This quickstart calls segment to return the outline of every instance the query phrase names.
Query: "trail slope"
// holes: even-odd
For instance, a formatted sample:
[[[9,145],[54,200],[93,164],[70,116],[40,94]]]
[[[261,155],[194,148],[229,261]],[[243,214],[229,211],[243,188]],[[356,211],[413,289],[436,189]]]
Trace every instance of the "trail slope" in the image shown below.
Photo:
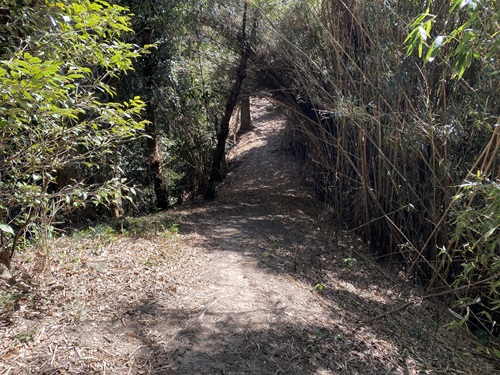
[[[472,354],[467,336],[445,330],[442,325],[448,318],[446,309],[437,302],[422,298],[422,291],[399,276],[396,268],[377,264],[366,249],[357,239],[344,235],[303,185],[293,159],[279,148],[285,117],[269,102],[255,99],[252,104],[253,130],[243,135],[230,154],[230,174],[218,190],[218,198],[211,203],[196,202],[162,214],[150,216],[137,222],[154,233],[143,235],[128,228],[129,235],[108,235],[98,233],[90,238],[63,239],[53,244],[51,265],[39,281],[25,276],[37,274],[40,261],[24,257],[15,271],[24,282],[11,302],[6,302],[0,322],[0,373],[19,374],[258,374],[262,375],[337,374],[499,374],[496,364]],[[173,221],[178,223],[179,233],[174,237],[163,229]]]
[[[181,233],[207,252],[207,276],[193,292],[199,303],[199,314],[188,320],[175,339],[176,352],[172,359],[176,373],[226,374],[388,374],[446,373],[451,368],[473,374],[478,370],[466,355],[452,348],[458,338],[442,330],[443,308],[422,299],[419,290],[403,282],[394,270],[380,268],[361,244],[352,238],[344,238],[324,214],[303,184],[292,158],[280,149],[281,133],[284,127],[284,116],[270,103],[259,99],[252,102],[254,130],[242,137],[230,155],[231,170],[227,180],[220,187],[217,201],[177,212]]]

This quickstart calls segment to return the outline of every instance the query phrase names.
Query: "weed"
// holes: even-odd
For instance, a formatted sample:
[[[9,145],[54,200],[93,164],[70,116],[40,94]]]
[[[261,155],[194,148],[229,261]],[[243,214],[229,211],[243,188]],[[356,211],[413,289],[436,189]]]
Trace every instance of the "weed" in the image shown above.
[[[74,239],[89,238],[99,237],[106,236],[111,236],[117,233],[110,225],[104,224],[99,224],[94,227],[91,227],[73,232],[72,236]]]
[[[157,235],[161,235],[167,237],[173,236],[177,234],[179,230],[177,223],[173,223],[170,219],[162,217],[149,216],[147,217],[136,218],[130,217],[125,219],[124,221],[120,223],[120,233],[124,235],[130,235],[141,236],[154,234]]]
[[[170,227],[169,231],[171,232],[169,233],[176,235],[174,234],[178,234],[179,228],[178,229],[178,225],[177,223],[173,223]]]
[[[271,251],[274,253],[283,246],[282,245],[282,244],[278,242],[274,242],[276,243],[273,243],[271,247]]]
[[[351,268],[357,265],[357,259],[350,257],[343,259],[344,265],[349,268]]]
[[[15,290],[11,289],[8,289],[0,293],[0,311],[4,312],[11,311],[15,309],[16,301],[21,298],[21,294]]]
[[[323,283],[319,283],[315,285],[314,288],[315,290],[319,291],[323,291],[326,287]]]

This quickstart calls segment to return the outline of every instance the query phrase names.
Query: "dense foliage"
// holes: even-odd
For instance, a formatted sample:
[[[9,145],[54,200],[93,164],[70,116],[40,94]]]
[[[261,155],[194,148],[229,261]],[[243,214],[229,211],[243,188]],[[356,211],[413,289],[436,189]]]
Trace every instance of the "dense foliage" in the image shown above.
[[[135,62],[135,75],[120,82],[118,90],[124,97],[133,93],[142,97],[147,104],[146,118],[151,124],[145,129],[149,137],[141,143],[136,143],[122,153],[122,160],[124,175],[142,184],[142,195],[136,199],[136,212],[142,213],[159,208],[165,208],[188,199],[204,190],[207,186],[215,137],[224,113],[224,104],[232,82],[239,52],[238,37],[243,9],[243,4],[227,2],[192,0],[183,2],[175,1],[150,1],[142,2],[122,0],[122,4],[126,5],[135,15],[132,21],[135,34],[131,39],[134,43],[142,45],[145,36],[155,43],[156,47],[151,54]],[[221,19],[229,19],[230,22],[221,23]]]
[[[155,2],[120,1],[126,8],[101,1],[48,2],[28,1],[22,4],[12,1],[1,8],[1,34],[3,60],[0,69],[2,131],[1,198],[0,231],[2,247],[2,262],[8,265],[16,248],[24,241],[44,242],[54,229],[55,222],[70,224],[84,220],[104,220],[111,214],[118,219],[124,215],[166,208],[201,191],[207,183],[210,167],[212,147],[227,92],[230,87],[238,53],[237,40],[238,24],[221,26],[219,17],[238,14],[239,5],[196,1],[183,2],[173,1]],[[95,208],[103,203],[110,211]],[[129,199],[134,194],[134,204],[123,199]]]
[[[111,160],[113,153],[120,144],[139,135],[144,125],[139,116],[143,103],[138,97],[120,103],[111,101],[114,91],[109,81],[132,68],[132,59],[139,57],[140,49],[119,40],[122,34],[129,31],[130,17],[124,14],[124,8],[104,2],[83,1],[29,2],[23,5],[15,1],[7,2],[1,27],[2,43],[2,60],[0,64],[0,247],[0,260],[7,266],[20,242],[26,234],[44,241],[59,212],[85,206],[89,202],[97,204],[112,204],[130,188],[124,179],[115,178],[112,173],[113,165],[109,163],[109,171],[95,176],[104,159]]]

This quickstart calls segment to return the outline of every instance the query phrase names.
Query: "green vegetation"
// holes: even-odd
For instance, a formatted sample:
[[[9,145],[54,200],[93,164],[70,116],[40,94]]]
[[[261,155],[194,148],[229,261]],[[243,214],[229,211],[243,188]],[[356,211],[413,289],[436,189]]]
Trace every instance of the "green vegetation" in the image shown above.
[[[45,248],[55,229],[87,221],[118,220],[121,231],[136,234],[146,232],[150,224],[123,218],[161,210],[200,194],[214,195],[214,183],[224,176],[228,118],[242,95],[266,95],[285,106],[290,120],[285,135],[291,150],[303,161],[313,188],[346,229],[359,234],[382,260],[398,260],[408,275],[426,284],[430,293],[454,295],[456,325],[466,323],[492,337],[498,334],[500,311],[500,128],[499,124],[500,16],[498,1],[462,0],[398,1],[335,0],[245,1],[192,0],[186,1],[62,1],[8,0],[0,7],[0,261],[9,268],[14,252],[30,241]],[[155,223],[153,231],[176,231],[169,223]],[[356,267],[356,259],[345,258],[346,267]]]
[[[110,205],[133,190],[123,178],[114,178],[110,172],[105,180],[92,178],[103,164],[102,159],[111,158],[114,151],[124,141],[137,138],[145,125],[139,116],[144,104],[138,97],[121,102],[111,102],[114,90],[109,81],[132,69],[132,60],[145,51],[119,40],[121,35],[129,30],[130,17],[124,14],[124,8],[102,2],[91,3],[87,1],[48,3],[33,2],[32,6],[25,7],[13,1],[8,3],[6,22],[1,25],[1,32],[8,44],[2,47],[3,59],[0,63],[0,129],[2,141],[0,148],[0,223],[1,262],[8,266],[22,236],[35,233],[42,243],[46,241],[57,215],[61,212],[85,206],[89,203]],[[20,30],[16,24],[23,24]]]

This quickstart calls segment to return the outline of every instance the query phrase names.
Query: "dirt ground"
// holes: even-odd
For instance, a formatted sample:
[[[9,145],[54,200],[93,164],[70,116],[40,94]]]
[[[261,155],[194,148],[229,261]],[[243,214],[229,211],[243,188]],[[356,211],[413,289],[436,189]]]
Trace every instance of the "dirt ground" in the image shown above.
[[[209,203],[198,201],[165,213],[138,220],[121,234],[105,228],[94,228],[93,232],[57,240],[52,246],[51,260],[42,277],[32,278],[42,262],[44,254],[26,252],[18,257],[14,272],[19,282],[13,287],[2,286],[0,302],[0,374],[317,374],[500,374],[498,363],[475,351],[476,345],[465,332],[448,330],[443,326],[450,318],[446,307],[438,301],[423,297],[423,291],[400,275],[395,264],[378,264],[359,240],[342,233],[304,185],[293,158],[279,147],[285,119],[275,105],[263,100],[254,100],[252,110],[254,129],[243,135],[230,153],[230,174],[218,190],[218,199]]]

